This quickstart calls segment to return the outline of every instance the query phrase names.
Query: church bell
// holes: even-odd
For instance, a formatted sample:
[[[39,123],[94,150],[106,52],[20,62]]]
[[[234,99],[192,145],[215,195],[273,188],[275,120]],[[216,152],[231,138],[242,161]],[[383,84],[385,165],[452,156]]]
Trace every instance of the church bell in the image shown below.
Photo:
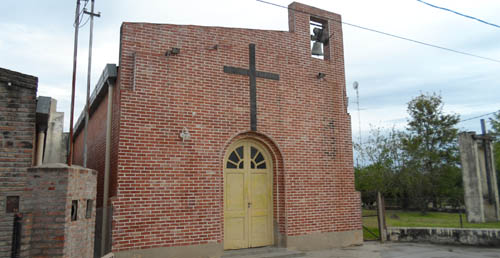
[[[312,51],[312,55],[321,56],[323,56],[324,55],[322,45],[327,43],[329,39],[325,39],[324,35],[323,34],[323,29],[318,28],[314,28],[313,31],[313,35],[311,35],[311,40],[315,42],[313,42]]]
[[[325,55],[323,54],[322,43],[316,41],[316,42],[313,43],[312,50],[312,55],[321,56]]]

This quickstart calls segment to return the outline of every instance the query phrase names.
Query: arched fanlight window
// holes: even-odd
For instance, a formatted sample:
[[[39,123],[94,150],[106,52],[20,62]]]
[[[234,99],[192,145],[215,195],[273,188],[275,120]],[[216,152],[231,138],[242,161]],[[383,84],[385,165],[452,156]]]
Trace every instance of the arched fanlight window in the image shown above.
[[[251,168],[254,169],[266,169],[266,162],[262,153],[257,149],[252,146],[251,149]]]
[[[235,169],[240,168],[238,169],[243,169],[244,167],[244,159],[243,161],[244,150],[243,146],[239,146],[241,147],[237,147],[229,156],[227,161],[226,168]]]

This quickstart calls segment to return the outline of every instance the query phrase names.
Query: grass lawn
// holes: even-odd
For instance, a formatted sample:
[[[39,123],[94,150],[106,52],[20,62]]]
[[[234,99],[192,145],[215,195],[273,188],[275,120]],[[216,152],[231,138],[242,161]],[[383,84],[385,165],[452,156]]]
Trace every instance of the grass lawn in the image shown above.
[[[432,212],[428,212],[424,215],[418,211],[386,210],[386,222],[388,227],[437,227],[456,228],[460,228],[460,219],[458,213]],[[500,222],[480,223],[468,223],[465,214],[462,214],[463,226],[465,228],[500,228]],[[377,217],[363,217],[363,225],[378,235],[378,228]],[[372,240],[377,239],[365,230],[364,233],[365,240]],[[376,215],[376,210],[363,210],[363,215]]]

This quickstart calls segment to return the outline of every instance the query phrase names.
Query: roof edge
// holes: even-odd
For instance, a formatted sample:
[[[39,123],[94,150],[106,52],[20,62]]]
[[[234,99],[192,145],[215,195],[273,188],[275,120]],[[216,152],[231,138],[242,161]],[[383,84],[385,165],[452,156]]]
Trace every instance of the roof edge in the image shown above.
[[[107,64],[104,69],[90,97],[89,102],[89,118],[90,118],[106,95],[108,91],[108,87],[103,86],[110,83],[115,83],[117,78],[118,68],[117,64]],[[83,129],[84,125],[85,113],[85,107],[84,107],[74,127],[74,136],[73,141]]]

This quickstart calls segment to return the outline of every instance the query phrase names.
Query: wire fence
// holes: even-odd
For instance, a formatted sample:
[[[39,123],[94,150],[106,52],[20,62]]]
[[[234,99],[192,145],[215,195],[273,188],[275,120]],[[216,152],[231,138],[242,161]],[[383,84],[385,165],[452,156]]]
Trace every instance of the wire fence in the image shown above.
[[[433,212],[451,212],[457,213],[464,212],[465,208],[464,204],[462,199],[450,198],[435,198],[431,197],[395,198],[389,198],[385,197],[385,210],[403,210],[412,211]]]
[[[377,193],[364,196],[370,196],[368,200],[364,199],[362,201],[363,228],[365,240],[377,240],[384,241],[384,235],[388,227],[404,227],[411,228],[415,227],[438,228],[500,228],[500,222],[472,223],[467,221],[466,208],[462,199],[450,198],[433,198],[429,197],[413,198],[388,198],[381,195],[378,199]]]

